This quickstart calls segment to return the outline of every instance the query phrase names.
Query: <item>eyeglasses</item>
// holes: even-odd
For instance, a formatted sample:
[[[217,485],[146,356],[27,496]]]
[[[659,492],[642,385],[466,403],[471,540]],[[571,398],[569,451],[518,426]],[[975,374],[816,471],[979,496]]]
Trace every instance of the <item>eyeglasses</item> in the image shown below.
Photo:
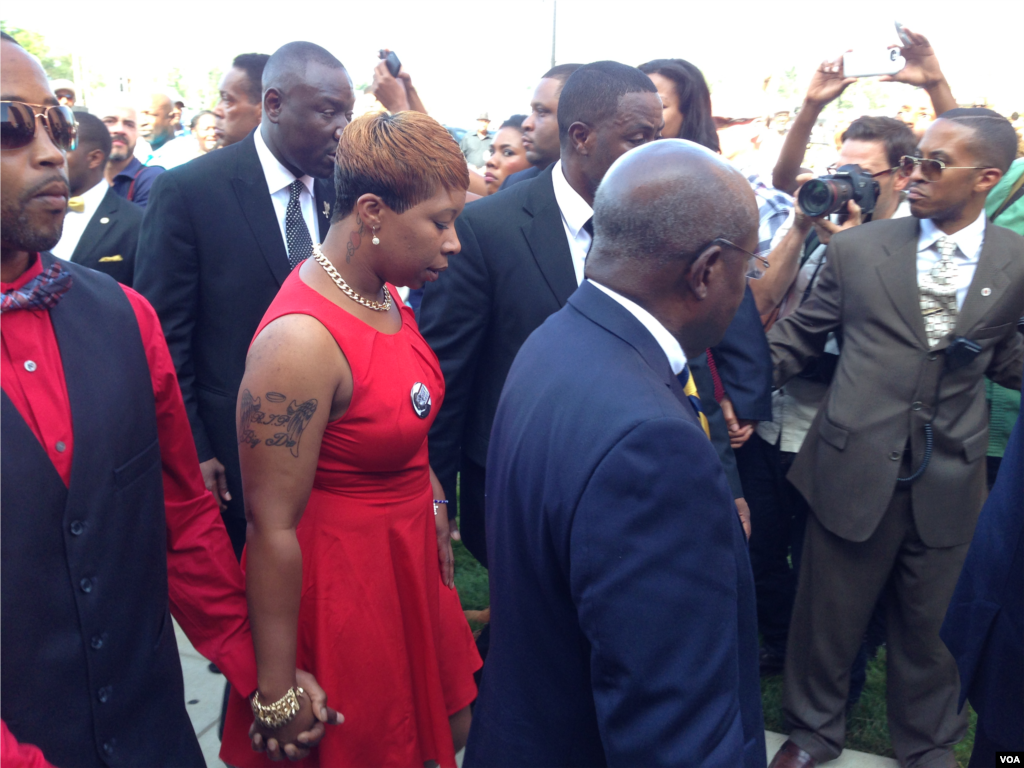
[[[717,245],[730,247],[745,253],[749,256],[747,272],[746,277],[750,279],[760,279],[771,265],[765,256],[759,253],[753,253],[724,238],[716,238],[709,243],[698,250],[698,253],[702,252],[707,248],[713,245]]]
[[[871,178],[877,178],[884,175],[890,174],[901,169],[899,165],[873,174],[869,174]],[[827,167],[827,173],[830,175],[834,175],[840,171],[840,167],[835,165]]]
[[[989,166],[948,166],[941,160],[911,156],[902,156],[899,168],[902,175],[908,177],[912,175],[916,167],[920,166],[923,178],[928,181],[937,181],[941,176],[944,169],[985,169]]]
[[[36,117],[40,118],[54,144],[63,151],[73,151],[77,144],[77,125],[72,110],[64,106],[54,106],[34,105],[13,101],[0,101],[0,146],[6,150],[18,149],[32,143],[36,133]]]

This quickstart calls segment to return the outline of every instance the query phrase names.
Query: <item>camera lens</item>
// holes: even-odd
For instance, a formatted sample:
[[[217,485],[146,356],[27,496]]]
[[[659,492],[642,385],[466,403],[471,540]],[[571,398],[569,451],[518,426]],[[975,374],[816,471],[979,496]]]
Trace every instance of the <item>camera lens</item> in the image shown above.
[[[818,217],[837,212],[853,197],[853,185],[848,178],[822,177],[807,182],[802,186],[798,195],[798,202],[804,213],[812,217]]]

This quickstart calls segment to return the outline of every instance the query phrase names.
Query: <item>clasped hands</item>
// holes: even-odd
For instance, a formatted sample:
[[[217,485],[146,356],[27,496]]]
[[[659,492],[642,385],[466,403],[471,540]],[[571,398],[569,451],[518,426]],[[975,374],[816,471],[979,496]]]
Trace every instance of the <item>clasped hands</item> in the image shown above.
[[[311,749],[319,743],[326,731],[326,725],[337,725],[344,722],[344,717],[338,712],[328,707],[326,694],[309,672],[297,669],[295,677],[298,686],[304,689],[304,694],[299,697],[300,709],[293,719],[286,725],[274,730],[267,729],[254,720],[249,732],[253,751],[266,751],[269,758],[276,761],[286,758],[293,761],[306,757]]]

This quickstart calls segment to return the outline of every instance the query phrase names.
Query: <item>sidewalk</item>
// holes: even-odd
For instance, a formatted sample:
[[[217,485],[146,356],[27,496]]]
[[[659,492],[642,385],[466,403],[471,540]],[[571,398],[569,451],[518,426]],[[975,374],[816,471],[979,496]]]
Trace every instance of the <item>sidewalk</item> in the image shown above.
[[[175,621],[176,636],[182,665],[187,708],[209,768],[224,768],[225,764],[219,758],[218,726],[225,682],[223,675],[210,672],[208,666],[209,662],[196,652]],[[896,760],[854,751],[846,750],[838,759],[827,764],[831,768],[897,768]],[[766,742],[769,761],[787,739],[785,735],[766,731]],[[461,753],[456,757],[461,767]]]

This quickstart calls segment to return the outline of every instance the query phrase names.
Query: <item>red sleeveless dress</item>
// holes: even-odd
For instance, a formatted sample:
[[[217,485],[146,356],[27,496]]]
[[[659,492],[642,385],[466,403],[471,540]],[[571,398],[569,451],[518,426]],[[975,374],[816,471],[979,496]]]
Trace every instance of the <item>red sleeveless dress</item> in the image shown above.
[[[436,357],[418,331],[413,313],[390,288],[402,314],[402,329],[394,335],[382,334],[323,297],[300,279],[298,268],[291,273],[261,322],[257,335],[272,321],[289,313],[314,316],[331,333],[351,366],[354,386],[350,407],[342,418],[326,425],[312,491],[297,531],[303,558],[303,578],[298,629],[297,666],[312,672],[327,693],[329,705],[344,714],[345,723],[329,727],[319,746],[301,763],[308,766],[396,766],[419,768],[430,759],[446,768],[456,766],[448,717],[471,703],[477,694],[472,675],[482,665],[456,591],[445,587],[440,578],[428,460],[427,433],[444,397],[444,382]],[[280,765],[251,750],[248,731],[253,719],[247,700],[232,690],[220,757],[232,767]],[[411,393],[422,384],[430,393],[430,413],[418,416]]]

